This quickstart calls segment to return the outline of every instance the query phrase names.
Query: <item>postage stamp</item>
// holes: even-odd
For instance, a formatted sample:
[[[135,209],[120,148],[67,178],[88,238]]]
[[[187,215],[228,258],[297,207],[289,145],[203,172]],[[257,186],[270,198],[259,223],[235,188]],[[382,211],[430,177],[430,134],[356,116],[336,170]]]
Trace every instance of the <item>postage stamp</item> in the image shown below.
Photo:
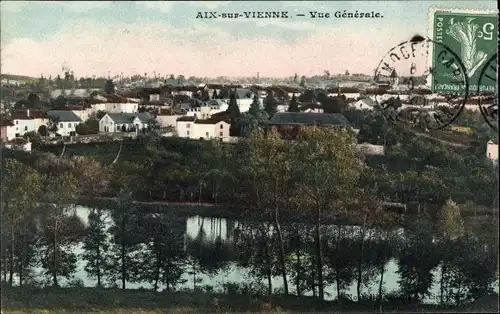
[[[438,43],[441,43],[457,54],[465,67],[470,85],[469,93],[475,94],[477,90],[494,92],[497,83],[493,81],[483,81],[481,85],[477,86],[481,70],[491,57],[497,53],[498,23],[498,12],[487,10],[453,9],[430,8],[429,13],[429,32],[428,36]],[[432,54],[430,54],[430,63],[435,71],[432,71],[431,87],[434,92],[447,93],[463,93],[464,86],[457,83],[454,77],[446,73],[440,72],[437,68],[439,65],[439,47],[436,45]]]
[[[468,98],[469,84],[466,68],[458,55],[443,43],[439,43],[429,38],[415,37],[410,40],[401,43],[393,48],[383,57],[375,71],[375,82],[388,81],[393,85],[391,92],[394,97],[389,97],[385,94],[375,96],[375,100],[385,117],[390,121],[425,130],[436,130],[441,129],[452,123],[462,111]],[[425,86],[417,87],[415,82],[419,78],[424,79],[427,84],[431,73],[437,73],[431,78],[435,80],[439,77],[446,77],[453,84],[460,88],[456,90],[441,94],[443,101],[434,101],[428,97],[430,90]],[[403,89],[398,87],[397,81],[400,76],[407,78],[407,86]],[[432,69],[428,65],[429,54],[437,61]],[[401,97],[406,97],[406,105]]]

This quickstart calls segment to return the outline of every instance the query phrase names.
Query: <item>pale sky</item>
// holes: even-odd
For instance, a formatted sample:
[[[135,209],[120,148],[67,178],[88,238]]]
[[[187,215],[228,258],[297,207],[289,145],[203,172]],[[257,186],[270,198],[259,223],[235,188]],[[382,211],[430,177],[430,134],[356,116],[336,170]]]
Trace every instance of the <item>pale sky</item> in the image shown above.
[[[93,2],[71,1],[1,1],[1,72],[5,73],[34,76],[60,75],[63,64],[71,68],[77,76],[107,76],[109,70],[113,76],[122,72],[126,75],[158,73],[163,76],[171,74],[190,76],[255,76],[258,71],[261,77],[269,77],[322,74],[325,69],[333,74],[346,72],[371,74],[388,50],[416,34],[427,36],[429,7],[451,8],[496,9],[496,0],[456,1],[332,1],[242,2],[220,1],[215,2],[97,1]],[[235,12],[262,11],[289,11],[290,19],[195,19],[199,11]],[[352,12],[380,12],[382,19],[311,19],[309,12],[316,11],[333,13],[346,10]],[[306,17],[296,17],[297,13],[304,13]]]

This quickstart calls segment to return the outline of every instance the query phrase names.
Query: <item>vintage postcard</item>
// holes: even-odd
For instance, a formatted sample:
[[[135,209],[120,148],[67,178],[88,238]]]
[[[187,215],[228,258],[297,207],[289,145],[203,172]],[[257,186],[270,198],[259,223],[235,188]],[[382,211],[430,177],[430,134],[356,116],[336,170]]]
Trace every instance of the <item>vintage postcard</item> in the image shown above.
[[[499,289],[498,62],[498,13],[496,1],[384,1],[0,1],[1,42],[0,93],[0,273],[1,313],[92,313],[381,312],[498,312]]]

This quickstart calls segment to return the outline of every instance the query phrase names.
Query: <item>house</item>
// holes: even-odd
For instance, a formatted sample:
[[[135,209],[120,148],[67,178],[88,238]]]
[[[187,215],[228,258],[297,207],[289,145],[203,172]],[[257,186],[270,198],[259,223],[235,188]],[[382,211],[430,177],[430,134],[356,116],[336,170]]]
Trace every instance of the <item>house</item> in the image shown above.
[[[6,142],[16,137],[16,135],[15,124],[10,120],[5,120],[0,120],[0,135],[2,142]]]
[[[90,104],[83,103],[79,105],[71,105],[63,106],[56,108],[56,110],[67,111],[71,111],[76,115],[83,121],[87,120],[91,117],[92,113],[92,108]]]
[[[153,118],[149,113],[145,112],[146,113],[108,113],[102,117],[99,123],[99,131],[106,133],[123,132],[127,132],[138,131],[147,129],[150,125]]]
[[[495,142],[491,140],[487,142],[487,144],[486,155],[488,159],[494,161],[494,162],[498,162],[498,143]]]
[[[65,110],[51,110],[46,113],[52,118],[54,122],[56,122],[57,129],[56,133],[62,136],[76,136],[76,126],[83,122],[81,118],[76,115],[73,111]]]
[[[177,135],[178,137],[187,138],[193,138],[193,126],[194,122],[197,118],[193,116],[184,116],[179,118],[178,118],[176,122],[176,129]]]
[[[160,109],[156,117],[156,120],[160,126],[161,128],[173,127],[175,128],[177,123],[177,119],[181,117],[181,116],[176,114],[172,109]]]
[[[31,147],[32,145],[30,141],[22,137],[17,137],[10,140],[5,143],[5,148],[12,149],[27,151],[31,151]]]
[[[221,141],[226,142],[230,140],[229,130],[230,126],[229,120],[223,116],[218,116],[207,119],[198,119],[194,117],[190,116],[186,116],[178,119],[177,122],[177,134],[179,137],[195,139],[218,139]]]
[[[14,123],[15,127],[15,137],[19,137],[23,135],[28,132],[37,132],[35,117],[33,115],[33,111],[28,109],[24,110],[15,111],[11,113],[10,120]]]
[[[352,103],[350,103],[349,106],[350,108],[358,110],[374,110],[374,108],[378,105],[370,98],[364,98]]]
[[[310,126],[335,127],[350,127],[350,123],[342,114],[336,113],[316,113],[294,112],[284,112],[282,113],[278,112],[269,120],[268,125],[271,129],[279,132],[284,138],[294,138],[303,127]]]
[[[127,98],[113,94],[108,95],[99,95],[99,98],[95,97],[91,104],[91,109],[92,107],[91,113],[95,113],[98,111],[104,111],[110,113],[130,113],[132,114],[138,112],[139,103],[133,101],[129,101]],[[105,101],[101,100],[105,98]],[[94,101],[98,99],[100,101]]]

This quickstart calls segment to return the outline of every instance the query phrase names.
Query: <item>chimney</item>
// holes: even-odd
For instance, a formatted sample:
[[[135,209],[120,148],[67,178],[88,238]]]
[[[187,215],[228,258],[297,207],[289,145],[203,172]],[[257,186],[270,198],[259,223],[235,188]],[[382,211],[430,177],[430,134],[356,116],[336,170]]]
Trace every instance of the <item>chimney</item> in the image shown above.
[[[30,117],[30,109],[27,109],[27,117]]]

